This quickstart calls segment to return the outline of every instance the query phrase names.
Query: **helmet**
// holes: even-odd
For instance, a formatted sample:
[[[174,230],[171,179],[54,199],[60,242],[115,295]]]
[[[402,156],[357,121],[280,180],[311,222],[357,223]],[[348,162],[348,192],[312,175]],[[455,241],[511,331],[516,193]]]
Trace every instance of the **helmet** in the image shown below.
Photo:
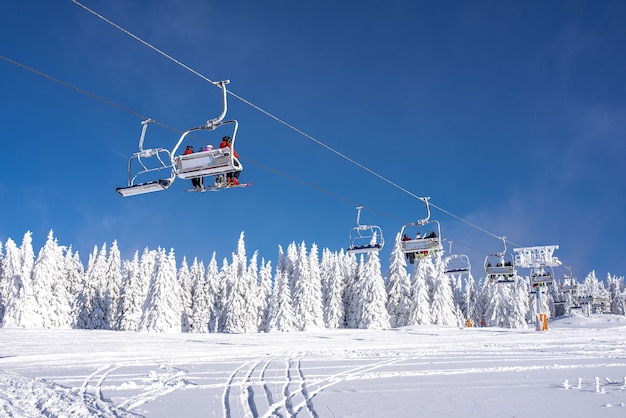
[[[232,141],[232,138],[229,136],[225,136],[221,139],[224,141],[229,142],[227,141]]]

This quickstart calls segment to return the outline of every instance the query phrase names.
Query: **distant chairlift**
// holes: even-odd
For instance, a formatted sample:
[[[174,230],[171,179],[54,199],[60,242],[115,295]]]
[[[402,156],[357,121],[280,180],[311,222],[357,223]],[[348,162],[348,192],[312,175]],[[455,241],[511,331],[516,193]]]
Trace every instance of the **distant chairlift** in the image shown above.
[[[530,277],[531,281],[531,285],[533,289],[539,286],[543,287],[552,285],[554,282],[554,274],[552,266],[542,264],[531,268]]]
[[[559,287],[560,291],[564,293],[575,293],[577,290],[577,282],[572,273],[572,271],[570,267],[566,266],[567,271],[568,270],[569,274],[566,274],[563,278],[561,283]]]
[[[357,225],[350,230],[350,245],[346,251],[352,254],[367,253],[381,250],[384,246],[384,239],[382,230],[379,226],[371,225],[360,225],[360,216],[363,206],[359,206],[357,209]]]
[[[450,242],[450,253],[444,260],[444,273],[449,275],[453,275],[455,274],[459,275],[468,274],[471,270],[471,264],[469,259],[467,255],[461,254],[452,254],[452,241],[448,241]]]
[[[513,255],[506,252],[506,237],[500,237],[503,243],[503,251],[487,256],[484,263],[484,270],[491,282],[500,284],[513,283],[516,274],[515,265],[515,259]]]
[[[124,197],[164,190],[170,187],[176,177],[171,162],[171,154],[168,149],[160,148],[144,149],[143,145],[148,125],[153,121],[149,119],[142,122],[142,130],[139,142],[139,151],[133,154],[130,158],[128,164],[128,185],[124,187],[119,187],[115,190]],[[161,171],[165,171],[169,173],[168,177],[157,176]],[[137,182],[140,178],[144,182]],[[150,180],[145,181],[146,177]]]
[[[399,236],[401,248],[409,260],[412,265],[416,258],[423,258],[434,255],[442,250],[440,225],[438,221],[434,220],[430,220],[429,197],[420,198],[426,204],[426,217],[415,222],[406,224],[402,228]]]

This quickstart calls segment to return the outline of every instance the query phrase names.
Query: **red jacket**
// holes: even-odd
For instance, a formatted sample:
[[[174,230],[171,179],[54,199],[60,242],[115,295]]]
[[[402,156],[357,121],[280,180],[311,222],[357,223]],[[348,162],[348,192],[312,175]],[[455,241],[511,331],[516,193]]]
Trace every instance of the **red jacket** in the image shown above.
[[[219,148],[226,148],[224,147],[232,148],[226,141],[222,141],[220,144]],[[236,150],[233,150],[233,154],[235,158],[239,158],[238,154],[237,154]]]

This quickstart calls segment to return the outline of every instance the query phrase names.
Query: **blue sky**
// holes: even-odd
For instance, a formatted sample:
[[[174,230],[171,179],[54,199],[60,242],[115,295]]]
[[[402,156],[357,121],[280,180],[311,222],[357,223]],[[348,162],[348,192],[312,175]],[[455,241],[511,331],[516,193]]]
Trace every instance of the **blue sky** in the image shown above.
[[[84,263],[93,246],[118,240],[124,258],[145,247],[174,248],[178,257],[209,259],[214,250],[220,260],[235,250],[240,231],[245,231],[246,248],[275,263],[279,244],[286,247],[292,240],[335,250],[346,248],[358,205],[365,205],[360,223],[380,225],[388,242],[380,257],[386,266],[393,240],[403,224],[424,217],[424,204],[411,195],[432,197],[432,218],[440,222],[443,237],[454,241],[453,252],[468,254],[477,273],[486,254],[501,251],[500,234],[519,246],[559,244],[556,255],[581,278],[594,269],[601,276],[626,274],[624,247],[626,200],[625,157],[626,119],[626,4],[620,1],[484,1],[480,2],[372,1],[354,2],[230,1],[86,1],[82,3],[213,81],[231,79],[229,90],[378,174],[382,180],[231,95],[227,117],[240,122],[236,147],[246,166],[240,180],[253,182],[253,187],[216,193],[184,193],[190,181],[179,180],[167,191],[124,199],[114,189],[126,183],[128,158],[137,150],[142,118],[0,59],[3,163],[0,167],[1,241],[10,237],[19,242],[26,230],[32,230],[37,250],[51,228],[61,244],[79,249]],[[203,123],[221,112],[219,89],[69,1],[7,2],[0,17],[0,55],[181,131]],[[154,124],[148,131],[145,147],[173,147],[179,135]]]

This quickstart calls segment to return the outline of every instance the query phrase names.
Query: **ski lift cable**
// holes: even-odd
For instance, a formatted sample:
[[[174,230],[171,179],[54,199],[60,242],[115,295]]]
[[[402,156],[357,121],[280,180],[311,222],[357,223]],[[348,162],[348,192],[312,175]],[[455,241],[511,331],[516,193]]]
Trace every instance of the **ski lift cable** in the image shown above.
[[[66,82],[39,71],[4,56],[0,55],[0,59],[52,81],[57,83],[63,86],[92,98],[105,104],[131,114],[142,119],[149,119],[148,117],[132,110],[96,95]],[[152,123],[174,132],[180,133],[180,131],[150,118]]]
[[[417,195],[405,188],[383,176],[355,160],[301,130],[267,111],[229,90],[228,93],[234,97],[299,134],[321,146],[326,149],[360,168],[412,197],[424,201],[424,198]],[[212,80],[146,41],[84,5],[76,0],[70,0],[75,4],[141,43],[156,52],[177,64],[206,81],[218,87],[218,83]],[[482,232],[500,240],[500,236],[462,218],[442,208],[431,203],[433,207],[471,226]],[[520,245],[510,241],[514,245]]]

